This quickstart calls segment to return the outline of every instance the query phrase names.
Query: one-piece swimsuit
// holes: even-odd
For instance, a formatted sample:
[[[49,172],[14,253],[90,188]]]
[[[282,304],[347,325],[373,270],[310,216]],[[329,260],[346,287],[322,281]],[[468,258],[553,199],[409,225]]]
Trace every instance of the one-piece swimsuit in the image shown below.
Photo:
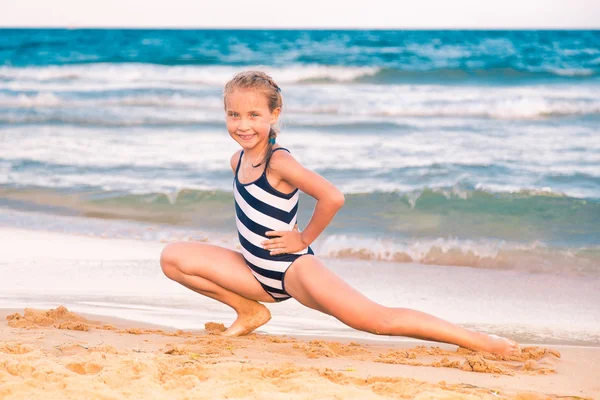
[[[241,247],[241,252],[254,276],[268,294],[272,296],[276,301],[282,301],[292,297],[285,291],[284,280],[285,274],[295,260],[306,254],[314,254],[310,246],[295,253],[271,255],[269,250],[263,248],[261,242],[274,237],[266,236],[265,232],[272,231],[292,231],[297,221],[299,194],[298,188],[288,194],[278,191],[269,184],[265,170],[257,180],[244,184],[239,181],[238,174],[240,168],[243,151],[242,151],[236,168],[233,186],[238,235]],[[289,150],[279,147],[272,151],[284,150],[289,152]]]

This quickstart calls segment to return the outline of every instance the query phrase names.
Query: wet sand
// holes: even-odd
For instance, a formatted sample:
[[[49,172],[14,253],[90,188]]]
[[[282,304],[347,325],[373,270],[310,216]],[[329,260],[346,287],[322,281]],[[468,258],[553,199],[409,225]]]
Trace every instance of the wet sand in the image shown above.
[[[129,239],[115,239],[5,227],[0,227],[0,243],[7,243],[2,248],[0,260],[0,308],[13,308],[21,310],[25,307],[48,309],[63,305],[75,312],[109,316],[182,329],[202,330],[206,321],[220,321],[228,325],[236,319],[232,309],[207,297],[201,296],[166,278],[160,269],[159,260],[164,243]],[[597,289],[599,281],[587,277],[504,270],[492,270],[464,267],[347,260],[324,258],[325,265],[364,295],[381,304],[416,309],[474,330],[501,335],[521,342],[538,344],[600,346],[600,293]],[[357,340],[395,342],[402,339],[376,336],[351,329],[333,318],[302,306],[293,299],[279,304],[266,304],[273,316],[271,321],[259,329],[260,333],[350,338]],[[222,245],[217,238],[211,238],[210,243]],[[234,242],[223,244],[234,247]]]
[[[168,329],[100,316],[79,315],[60,307],[50,310],[0,310],[0,399],[79,399],[83,398],[106,399],[139,398],[170,399],[234,398],[347,399],[407,398],[472,399],[497,399],[596,398],[600,397],[600,385],[597,372],[600,368],[600,348],[557,346],[524,346],[522,355],[504,359],[485,353],[421,341],[392,343],[362,342],[319,338],[303,339],[286,336],[255,334],[239,338],[226,338],[218,334],[225,327],[217,321],[206,325],[207,330],[187,331]]]

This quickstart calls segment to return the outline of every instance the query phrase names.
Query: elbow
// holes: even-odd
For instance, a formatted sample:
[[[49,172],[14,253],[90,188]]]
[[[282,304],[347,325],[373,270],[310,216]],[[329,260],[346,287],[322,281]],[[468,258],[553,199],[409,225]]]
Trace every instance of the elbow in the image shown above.
[[[345,198],[344,194],[340,191],[338,191],[338,192],[333,195],[332,194],[331,200],[334,205],[339,209],[343,206],[345,202]]]

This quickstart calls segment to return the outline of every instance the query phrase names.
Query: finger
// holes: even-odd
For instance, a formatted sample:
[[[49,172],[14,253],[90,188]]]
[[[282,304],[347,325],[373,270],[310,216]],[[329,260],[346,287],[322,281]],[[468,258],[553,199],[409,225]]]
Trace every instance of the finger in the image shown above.
[[[281,247],[281,244],[268,244],[263,246],[264,249],[277,249]]]
[[[263,245],[269,245],[274,244],[283,243],[283,238],[279,237],[276,238],[267,240],[266,240],[260,243]]]
[[[282,234],[282,232],[278,231],[269,231],[265,233],[265,235],[270,236],[281,236]]]

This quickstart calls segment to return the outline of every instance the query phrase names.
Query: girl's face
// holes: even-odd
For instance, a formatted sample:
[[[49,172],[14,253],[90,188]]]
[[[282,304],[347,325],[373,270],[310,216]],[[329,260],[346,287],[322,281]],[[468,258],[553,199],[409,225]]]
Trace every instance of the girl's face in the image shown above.
[[[268,106],[267,96],[259,90],[247,89],[239,89],[229,93],[226,97],[226,121],[227,129],[231,137],[245,149],[251,149],[256,147],[262,149],[266,145],[271,125],[276,123],[280,112],[279,107],[271,112]]]

